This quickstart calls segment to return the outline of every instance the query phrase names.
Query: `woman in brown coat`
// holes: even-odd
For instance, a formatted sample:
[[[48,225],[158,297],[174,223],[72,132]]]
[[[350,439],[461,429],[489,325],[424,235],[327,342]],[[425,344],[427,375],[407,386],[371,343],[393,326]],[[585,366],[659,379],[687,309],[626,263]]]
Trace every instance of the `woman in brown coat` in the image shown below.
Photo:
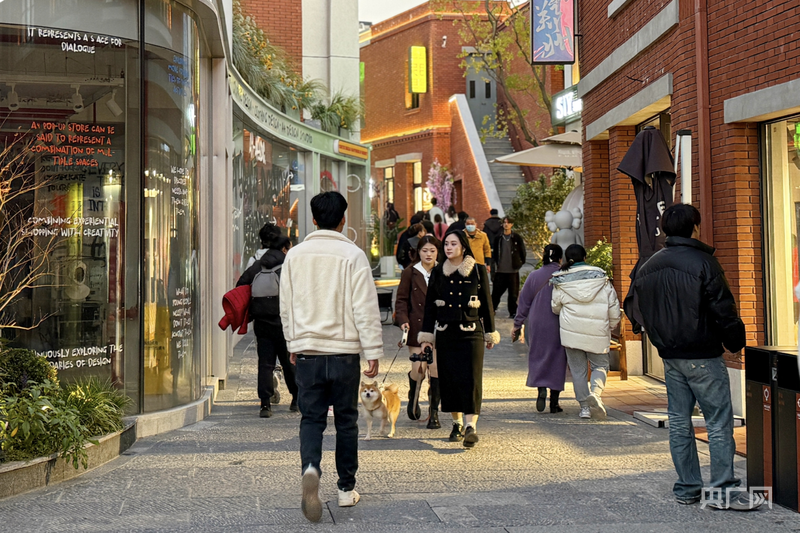
[[[436,265],[441,242],[431,234],[420,238],[417,248],[417,256],[420,260],[410,267],[403,270],[396,298],[396,321],[404,331],[408,331],[407,343],[410,353],[418,353],[422,351],[416,338],[421,329],[425,312],[425,306],[428,283],[432,270]],[[421,386],[427,370],[430,378],[429,389],[429,397],[430,409],[427,429],[437,429],[441,427],[438,419],[439,387],[437,367],[434,352],[434,362],[430,366],[423,362],[413,362],[409,377],[409,400],[407,408],[408,417],[412,420],[420,420],[421,410],[419,406],[419,397]]]

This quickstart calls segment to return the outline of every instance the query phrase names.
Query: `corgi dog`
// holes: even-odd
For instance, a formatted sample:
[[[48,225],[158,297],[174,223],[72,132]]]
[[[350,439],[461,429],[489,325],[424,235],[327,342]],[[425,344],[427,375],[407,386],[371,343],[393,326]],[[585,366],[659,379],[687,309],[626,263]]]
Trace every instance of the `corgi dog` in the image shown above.
[[[379,434],[383,434],[388,423],[391,422],[391,430],[386,436],[390,438],[395,436],[396,423],[401,407],[401,401],[398,394],[398,385],[394,384],[389,384],[382,391],[376,380],[370,384],[361,382],[359,397],[365,412],[366,426],[366,435],[364,440],[371,440],[372,436],[372,428],[373,420],[380,419],[381,423]]]

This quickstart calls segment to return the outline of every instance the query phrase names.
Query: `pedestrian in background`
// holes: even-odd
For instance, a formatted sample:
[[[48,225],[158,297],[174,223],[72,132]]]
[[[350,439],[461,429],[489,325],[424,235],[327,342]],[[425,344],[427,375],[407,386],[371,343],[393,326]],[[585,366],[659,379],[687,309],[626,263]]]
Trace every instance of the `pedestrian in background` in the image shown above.
[[[437,264],[441,243],[437,238],[431,235],[426,235],[419,240],[417,254],[420,260],[402,273],[395,302],[396,320],[403,331],[408,331],[407,344],[410,354],[422,352],[417,336],[421,330],[425,313],[425,304],[428,285],[432,271]],[[408,375],[409,381],[409,401],[407,407],[407,414],[411,420],[420,420],[421,412],[419,405],[419,395],[427,371],[429,375],[429,411],[428,430],[441,428],[438,417],[438,411],[440,395],[439,390],[438,369],[436,363],[436,352],[434,351],[434,362],[430,365],[421,361],[413,362],[411,370]]]
[[[573,244],[566,249],[561,270],[552,275],[551,281],[553,288],[551,304],[553,313],[559,314],[560,336],[562,344],[565,348],[576,397],[581,407],[580,418],[605,418],[607,413],[601,398],[606,382],[609,365],[609,352],[612,329],[616,327],[622,317],[616,291],[603,270],[585,263],[586,252],[582,245]],[[591,376],[586,370],[591,364]],[[591,390],[587,384],[591,379]]]
[[[466,220],[470,217],[466,212],[462,211],[458,213],[458,220],[454,222],[449,224],[449,231],[456,231],[454,230],[464,231],[466,228]]]
[[[484,266],[476,263],[464,232],[454,231],[445,236],[444,251],[447,259],[433,270],[428,287],[423,325],[418,340],[422,348],[436,348],[442,410],[451,413],[454,425],[449,438],[452,442],[463,441],[465,447],[472,448],[478,441],[477,422],[481,409],[484,348],[491,349],[501,339],[494,327],[494,314],[490,304],[488,276]]]
[[[384,214],[384,218],[387,228],[392,229],[396,226],[396,224],[400,217],[398,213],[395,208],[394,203],[390,202],[387,202],[386,207]]]
[[[251,285],[252,296],[248,313],[253,320],[253,329],[256,339],[258,359],[257,390],[261,405],[259,414],[260,418],[270,418],[272,414],[271,404],[277,381],[273,375],[277,360],[280,361],[285,383],[292,397],[289,411],[297,411],[297,389],[294,366],[290,362],[281,322],[279,299],[279,283],[281,268],[287,252],[292,246],[289,238],[281,234],[281,230],[275,224],[266,223],[259,232],[262,248],[258,254],[258,260],[243,272],[236,286]]]
[[[422,221],[422,217],[416,214],[411,217],[409,223],[409,227],[402,233],[398,237],[395,254],[396,259],[398,264],[403,268],[403,264],[407,262],[405,255],[407,251],[406,243],[408,239],[416,235],[417,233],[412,231],[413,227]]]
[[[691,504],[700,501],[704,487],[696,447],[692,418],[695,402],[699,403],[708,431],[711,468],[710,490],[722,493],[720,498],[712,495],[709,505],[720,509],[751,510],[760,506],[747,491],[733,489],[741,484],[734,471],[735,442],[733,432],[733,413],[728,372],[722,355],[726,349],[736,354],[745,346],[745,327],[738,315],[736,305],[721,265],[713,256],[715,250],[699,240],[701,219],[699,211],[691,205],[676,204],[666,210],[661,218],[662,229],[666,236],[666,247],[656,253],[640,268],[634,284],[645,331],[663,359],[668,400],[670,450],[678,478],[672,490],[680,504]]]
[[[490,246],[493,246],[495,239],[503,232],[502,220],[498,215],[498,209],[490,209],[490,217],[485,221],[482,229],[489,239]],[[492,261],[487,261],[486,263],[487,267],[491,267],[489,270],[493,281],[494,277],[493,275],[496,270],[496,265],[493,257]]]
[[[541,268],[529,274],[521,291],[513,332],[514,336],[519,335],[526,320],[530,342],[528,360],[528,368],[527,387],[538,387],[536,409],[540,412],[544,411],[548,388],[550,391],[550,413],[558,413],[564,411],[559,405],[560,392],[564,390],[567,362],[566,353],[561,341],[558,315],[553,313],[551,305],[553,288],[549,283],[551,278],[559,269],[559,263],[563,255],[560,245],[550,244],[544,248]]]
[[[522,237],[512,231],[514,220],[507,216],[503,220],[503,232],[495,238],[492,248],[492,254],[496,265],[496,269],[493,279],[492,299],[495,312],[496,312],[504,293],[508,292],[507,302],[509,314],[509,318],[515,318],[520,287],[519,271],[526,260],[526,248]]]
[[[368,368],[364,373],[368,378],[378,376],[378,360],[383,354],[382,329],[377,294],[369,262],[364,252],[341,232],[345,224],[346,200],[339,192],[331,191],[314,196],[310,204],[314,224],[319,228],[288,252],[283,267],[280,288],[281,320],[292,361],[296,364],[296,379],[298,387],[298,404],[302,416],[300,426],[300,445],[302,476],[302,512],[310,521],[319,521],[322,515],[320,484],[323,435],[327,425],[328,406],[333,406],[336,435],[336,466],[338,474],[338,506],[343,507],[354,506],[361,499],[355,488],[358,465],[358,396],[360,381],[360,352],[367,358]]]
[[[434,235],[436,236],[437,240],[441,241],[446,233],[449,227],[448,225],[444,223],[441,216],[437,214],[434,221]]]
[[[492,252],[491,244],[487,235],[482,231],[478,229],[475,219],[472,217],[466,218],[465,232],[476,263],[482,265],[487,266],[487,272],[491,271],[488,265],[491,263]]]
[[[434,222],[437,215],[444,219],[444,211],[437,205],[438,201],[436,197],[432,197],[430,201],[432,206],[429,210],[427,214],[428,214],[428,219]]]
[[[411,236],[406,241],[404,245],[404,249],[401,255],[403,259],[402,265],[404,269],[408,268],[418,261],[417,252],[417,246],[421,238],[429,233],[426,228],[422,223],[417,223],[410,228]]]
[[[451,225],[458,220],[458,216],[454,205],[450,205],[447,210],[445,214],[444,220],[446,224]]]

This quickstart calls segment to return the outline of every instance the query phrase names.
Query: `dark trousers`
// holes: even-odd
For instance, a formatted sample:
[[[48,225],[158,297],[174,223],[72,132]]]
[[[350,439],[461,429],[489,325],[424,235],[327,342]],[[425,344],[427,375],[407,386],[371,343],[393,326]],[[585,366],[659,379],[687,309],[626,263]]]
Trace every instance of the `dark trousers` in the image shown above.
[[[508,291],[508,310],[511,315],[515,315],[517,310],[517,302],[519,294],[519,283],[520,281],[519,272],[509,273],[502,273],[498,272],[495,276],[493,284],[492,296],[493,306],[496,312],[504,292]]]
[[[276,364],[276,359],[280,361],[285,381],[288,389],[293,398],[297,397],[298,390],[295,380],[295,367],[290,363],[289,355],[280,322],[274,322],[259,320],[254,320],[254,332],[256,336],[258,359],[258,378],[257,391],[262,405],[267,405],[274,394],[273,375]]]
[[[338,489],[345,491],[353,490],[355,486],[355,477],[358,466],[358,399],[360,379],[360,358],[358,354],[307,356],[298,353],[297,360],[296,377],[299,390],[298,404],[301,414],[300,433],[301,469],[305,470],[310,464],[321,472],[320,466],[322,455],[323,434],[327,426],[327,415],[329,406],[333,406],[336,435],[336,446],[335,457],[338,476]]]

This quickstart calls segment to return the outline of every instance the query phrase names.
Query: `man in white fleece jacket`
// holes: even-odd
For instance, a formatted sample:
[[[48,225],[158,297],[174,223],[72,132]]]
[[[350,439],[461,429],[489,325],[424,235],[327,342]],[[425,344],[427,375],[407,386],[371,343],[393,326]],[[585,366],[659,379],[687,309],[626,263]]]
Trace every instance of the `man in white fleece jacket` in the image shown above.
[[[311,199],[311,211],[318,230],[308,235],[303,242],[289,251],[283,264],[280,287],[281,320],[292,362],[296,364],[296,380],[298,387],[298,404],[302,417],[300,427],[300,441],[302,468],[302,510],[307,519],[315,522],[321,519],[323,502],[319,489],[323,435],[327,425],[328,406],[333,405],[336,432],[336,464],[338,475],[338,503],[340,507],[354,506],[361,498],[355,490],[355,475],[358,468],[358,397],[360,382],[360,353],[364,354],[370,367],[363,373],[369,378],[378,374],[378,358],[383,355],[382,329],[377,294],[366,254],[341,233],[345,223],[346,199],[337,192],[324,192]]]

